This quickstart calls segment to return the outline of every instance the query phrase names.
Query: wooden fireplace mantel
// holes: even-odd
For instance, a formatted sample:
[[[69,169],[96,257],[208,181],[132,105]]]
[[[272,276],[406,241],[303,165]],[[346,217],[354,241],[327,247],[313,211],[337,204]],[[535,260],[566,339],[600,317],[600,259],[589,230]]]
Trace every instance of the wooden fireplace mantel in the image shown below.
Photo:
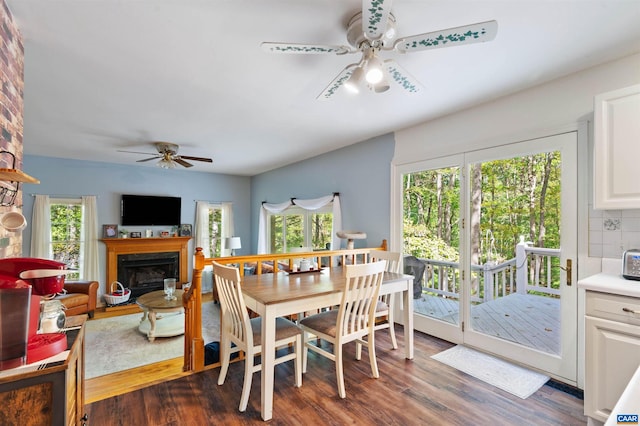
[[[183,284],[188,282],[188,244],[191,237],[159,237],[157,238],[122,238],[102,239],[101,241],[105,243],[107,250],[106,277],[107,279],[107,291],[112,282],[117,281],[118,255],[127,254],[152,253],[169,252],[179,252],[179,283]]]

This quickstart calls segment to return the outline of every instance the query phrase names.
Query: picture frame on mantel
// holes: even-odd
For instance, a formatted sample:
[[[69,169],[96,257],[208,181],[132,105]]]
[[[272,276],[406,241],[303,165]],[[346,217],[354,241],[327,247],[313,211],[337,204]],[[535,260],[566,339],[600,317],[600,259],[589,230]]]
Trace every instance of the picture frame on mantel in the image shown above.
[[[114,224],[106,224],[104,225],[103,226],[103,238],[117,238],[118,236],[118,225]]]
[[[184,237],[190,237],[192,234],[192,225],[190,224],[181,224],[179,230],[179,236]]]

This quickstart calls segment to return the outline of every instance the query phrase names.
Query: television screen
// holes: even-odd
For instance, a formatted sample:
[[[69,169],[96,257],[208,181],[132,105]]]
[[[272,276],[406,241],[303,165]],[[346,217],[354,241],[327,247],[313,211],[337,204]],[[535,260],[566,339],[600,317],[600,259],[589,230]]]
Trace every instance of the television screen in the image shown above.
[[[123,194],[121,204],[121,224],[124,226],[178,226],[181,222],[181,197],[156,196],[136,195]]]

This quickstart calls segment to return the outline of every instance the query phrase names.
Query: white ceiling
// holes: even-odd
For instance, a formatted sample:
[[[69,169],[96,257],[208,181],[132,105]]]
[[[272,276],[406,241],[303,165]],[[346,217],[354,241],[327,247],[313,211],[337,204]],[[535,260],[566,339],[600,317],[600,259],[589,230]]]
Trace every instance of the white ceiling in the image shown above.
[[[400,37],[490,20],[498,20],[498,36],[491,42],[403,54],[384,51],[381,56],[394,59],[424,85],[424,91],[411,95],[393,87],[383,94],[363,93],[353,97],[342,91],[328,101],[315,98],[347,64],[359,61],[359,55],[290,55],[265,53],[259,46],[262,41],[310,43],[346,45],[346,23],[361,7],[360,0],[6,0],[24,37],[25,71],[24,154],[109,162],[154,167],[155,162],[135,163],[145,155],[117,152],[121,149],[153,153],[152,141],[170,141],[181,145],[180,154],[214,158],[213,164],[197,163],[191,170],[248,175],[253,175],[482,103],[576,71],[640,51],[640,0],[494,1],[470,0],[395,0],[393,9]]]

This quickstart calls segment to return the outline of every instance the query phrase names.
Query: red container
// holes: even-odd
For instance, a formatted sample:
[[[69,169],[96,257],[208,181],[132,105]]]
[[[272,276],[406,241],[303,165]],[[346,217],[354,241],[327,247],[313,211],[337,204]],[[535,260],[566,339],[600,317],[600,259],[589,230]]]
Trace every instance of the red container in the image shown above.
[[[31,288],[25,281],[9,276],[0,275],[0,370],[14,368],[24,364],[26,360],[31,307]]]
[[[18,278],[21,272],[32,270],[49,269],[65,269],[66,265],[63,263],[47,259],[35,258],[7,258],[5,259],[0,259],[0,274],[6,275]],[[61,292],[64,286],[65,274],[55,276],[51,276],[42,278],[24,279],[27,283],[31,284],[33,293],[37,295],[46,295],[55,294]]]

